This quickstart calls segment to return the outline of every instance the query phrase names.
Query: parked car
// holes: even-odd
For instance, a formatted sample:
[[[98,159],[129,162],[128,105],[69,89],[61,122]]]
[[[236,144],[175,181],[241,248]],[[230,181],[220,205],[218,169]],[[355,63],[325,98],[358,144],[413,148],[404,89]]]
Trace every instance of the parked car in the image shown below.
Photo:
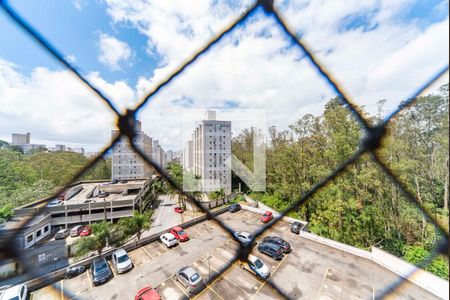
[[[134,300],[160,300],[161,298],[157,291],[153,288],[150,286],[148,286],[144,288],[138,291],[139,292],[135,295]]]
[[[93,283],[94,285],[98,285],[104,283],[113,276],[110,268],[105,258],[101,257],[102,258],[96,258],[91,264],[91,271]]]
[[[24,284],[20,284],[8,288],[4,290],[0,291],[0,300],[25,300],[27,299],[28,289],[26,285]]]
[[[86,225],[86,226],[83,227],[82,230],[79,235],[80,236],[82,237],[91,235],[92,233],[92,229],[90,227]]]
[[[86,270],[85,266],[81,265],[79,266],[71,266],[67,267],[65,271],[65,275],[64,278],[67,279],[72,278],[81,274]]]
[[[299,222],[293,222],[291,225],[290,230],[292,233],[299,234],[302,226],[303,225]]]
[[[81,225],[77,225],[73,227],[70,231],[70,235],[71,237],[75,237],[79,236],[83,229],[83,226]]]
[[[120,181],[117,179],[112,179],[111,182],[111,184],[116,184]]]
[[[70,235],[70,231],[69,229],[61,228],[56,232],[54,239],[55,237],[55,240],[62,239],[64,239]]]
[[[283,258],[284,256],[282,247],[276,244],[264,242],[261,242],[258,246],[258,251],[261,253],[263,253],[271,257],[276,260],[279,260]]]
[[[241,208],[240,204],[236,203],[229,206],[229,212],[233,213],[241,210]]]
[[[112,255],[112,262],[118,274],[123,273],[128,271],[132,268],[133,264],[131,260],[126,251],[127,250],[121,249],[117,249]]]
[[[178,241],[175,236],[171,233],[165,233],[160,236],[160,240],[169,248],[178,244]]]
[[[61,193],[58,197],[58,199],[64,201],[65,200],[66,192]]]
[[[127,183],[128,181],[124,179],[123,179],[118,182],[122,183]]]
[[[250,244],[253,238],[252,234],[251,234],[247,232],[243,231],[244,232],[235,232],[235,237],[241,242],[245,245],[246,245]]]
[[[61,205],[65,202],[64,201],[59,199],[55,199],[50,201],[49,201],[47,205],[47,207],[53,207]]]
[[[203,287],[204,283],[199,273],[193,268],[189,266],[185,266],[178,270],[175,275],[176,280],[179,281],[187,290],[189,294],[194,293],[198,291]]]
[[[272,212],[268,211],[266,211],[260,219],[261,222],[266,223],[271,222],[269,221],[273,220],[273,216]]]
[[[99,193],[98,196],[100,198],[105,198],[110,195],[110,193],[106,191],[103,191]]]
[[[174,235],[176,239],[182,242],[190,240],[188,235],[181,227],[177,226],[172,229],[171,229],[170,233]]]
[[[268,237],[264,237],[263,242],[273,243],[278,245],[282,248],[284,253],[290,253],[292,250],[290,244],[281,238],[280,237],[272,236],[266,236]]]
[[[239,261],[239,264],[242,268],[247,270],[259,277],[265,280],[266,279],[270,276],[270,272],[268,267],[264,264],[262,260],[251,254],[249,254],[248,259],[248,261]]]
[[[175,207],[174,210],[176,213],[183,213],[184,212],[183,208],[179,207]]]

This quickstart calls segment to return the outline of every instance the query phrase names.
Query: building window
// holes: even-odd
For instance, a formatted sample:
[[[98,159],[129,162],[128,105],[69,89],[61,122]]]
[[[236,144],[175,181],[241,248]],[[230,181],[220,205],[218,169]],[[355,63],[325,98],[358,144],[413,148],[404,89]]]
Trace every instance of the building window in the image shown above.
[[[48,225],[44,227],[44,233],[48,232],[50,227],[50,225]]]
[[[36,233],[36,237],[40,237],[42,233],[41,230],[38,230]]]
[[[26,240],[27,238],[27,243],[31,243],[33,239],[33,235],[32,234],[28,236],[27,236]]]

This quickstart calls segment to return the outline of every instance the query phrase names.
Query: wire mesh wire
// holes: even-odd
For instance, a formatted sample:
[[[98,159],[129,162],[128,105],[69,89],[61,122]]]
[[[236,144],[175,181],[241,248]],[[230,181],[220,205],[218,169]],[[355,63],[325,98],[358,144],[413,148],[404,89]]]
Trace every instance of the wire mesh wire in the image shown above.
[[[354,154],[338,166],[327,176],[315,184],[297,200],[280,213],[273,221],[263,226],[254,234],[253,241],[268,229],[277,223],[290,212],[297,209],[332,180],[339,176],[350,166],[356,163],[361,156],[367,153],[371,155],[372,159],[405,196],[407,200],[417,208],[434,227],[440,238],[431,253],[419,263],[419,267],[425,267],[431,263],[436,256],[442,254],[448,256],[449,236],[445,229],[434,219],[432,215],[415,197],[397,177],[376,152],[380,148],[389,122],[408,106],[413,105],[416,100],[429,87],[444,75],[449,69],[447,64],[433,76],[419,87],[407,100],[402,102],[394,111],[385,118],[381,124],[371,125],[332,75],[313,53],[311,49],[303,39],[298,38],[274,6],[274,0],[257,0],[239,17],[220,32],[202,48],[187,60],[143,97],[136,107],[121,114],[110,100],[87,79],[75,66],[68,62],[55,46],[48,41],[43,35],[34,28],[11,7],[6,0],[0,0],[0,5],[13,22],[24,31],[90,89],[109,107],[117,117],[117,124],[120,134],[99,154],[73,177],[65,186],[49,197],[39,202],[45,203],[56,197],[68,186],[74,183],[88,170],[93,166],[122,138],[128,139],[131,147],[143,160],[165,179],[167,183],[188,199],[201,211],[225,230],[230,237],[238,242],[240,246],[233,259],[221,268],[218,273],[211,277],[210,282],[214,281],[218,276],[230,268],[237,259],[246,260],[255,243],[244,245],[234,236],[233,231],[230,227],[201,205],[199,201],[190,193],[185,191],[156,163],[139,149],[133,141],[135,134],[136,113],[145,106],[152,97],[182,74],[184,70],[247,19],[259,8],[263,9],[267,17],[273,18],[290,40],[305,53],[306,57],[318,73],[339,97],[361,126],[365,134]],[[9,238],[3,240],[0,245],[1,256],[13,258],[24,266],[24,270],[32,277],[36,274],[36,270],[24,257],[22,251],[18,250],[12,242],[14,234]],[[393,294],[410,277],[414,275],[415,270],[409,275],[392,283],[376,294],[375,298],[380,299]],[[283,299],[290,297],[270,279],[266,281]],[[18,233],[34,219],[30,218],[21,223],[14,233]],[[41,281],[51,283],[51,277],[48,273]],[[71,298],[70,291],[64,290],[65,296]],[[41,213],[42,208],[36,210],[33,217]],[[60,289],[56,285],[52,285],[56,289]]]

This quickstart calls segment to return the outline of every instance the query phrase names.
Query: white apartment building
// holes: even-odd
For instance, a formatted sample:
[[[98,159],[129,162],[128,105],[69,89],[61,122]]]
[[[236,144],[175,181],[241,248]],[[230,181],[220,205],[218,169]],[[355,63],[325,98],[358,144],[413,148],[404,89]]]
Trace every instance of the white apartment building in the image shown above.
[[[123,138],[113,147],[112,158],[112,180],[149,178],[153,173],[152,168],[145,163],[132,149],[130,146],[127,138]],[[136,120],[136,135],[133,142],[147,157],[152,158],[152,139],[141,130],[141,122]],[[119,134],[119,130],[112,130],[112,140]]]
[[[13,133],[12,135],[11,144],[14,145],[21,145],[30,144],[31,137],[29,132],[25,134],[23,134]]]
[[[166,155],[166,163],[172,162],[174,158],[174,152],[171,150],[167,150]]]
[[[162,169],[165,169],[166,167],[166,154],[165,152],[159,143],[159,141],[158,140],[154,140],[153,143],[153,150],[152,148],[153,157],[152,157],[154,162],[158,164]]]
[[[185,144],[182,155],[183,156],[182,161],[183,167],[186,171],[193,172],[193,142],[192,140],[188,140]]]
[[[231,155],[231,121],[220,121],[216,120],[216,111],[207,111],[205,117],[196,128],[192,136],[192,156],[189,149],[189,140],[185,152],[185,163],[189,170],[189,162],[192,157],[192,168],[195,175],[200,177],[202,190],[206,192],[223,189],[227,195],[231,193],[231,168],[228,167],[225,162]]]

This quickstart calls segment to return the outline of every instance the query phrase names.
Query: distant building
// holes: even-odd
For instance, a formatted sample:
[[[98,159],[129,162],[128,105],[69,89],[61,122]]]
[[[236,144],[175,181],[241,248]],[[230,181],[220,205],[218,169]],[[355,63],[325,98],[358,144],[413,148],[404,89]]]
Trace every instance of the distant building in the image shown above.
[[[112,158],[112,179],[129,179],[148,178],[153,174],[151,167],[146,164],[143,159],[140,158],[139,155],[134,152],[130,146],[127,138],[123,138],[113,147]],[[152,139],[141,130],[141,122],[136,120],[136,135],[133,142],[147,157],[152,158]],[[118,130],[112,130],[112,139],[115,139],[120,133]]]
[[[166,153],[166,162],[169,163],[173,161],[174,157],[174,152],[172,150],[168,150]]]
[[[163,169],[167,168],[166,167],[166,156],[165,152],[159,143],[159,141],[158,140],[154,140],[153,143],[153,150],[152,148],[153,158],[152,156],[153,161],[157,164]]]
[[[11,145],[21,145],[30,144],[31,137],[29,132],[25,134],[12,133],[12,140]]]
[[[231,168],[228,167],[225,162],[231,155],[231,121],[220,121],[216,120],[216,111],[207,111],[204,118],[196,128],[192,136],[192,157],[193,171],[195,175],[200,177],[202,190],[205,191],[213,191],[223,189],[227,195],[231,193]],[[188,140],[186,152],[187,166],[189,166],[189,159],[191,157]]]
[[[14,133],[13,132],[12,137],[11,145],[20,146],[25,154],[29,153],[34,150],[37,150],[42,151],[46,150],[46,145],[42,144],[31,144],[31,137],[30,133],[22,134]]]
[[[53,149],[55,149],[52,151],[66,151],[66,145],[57,144]]]
[[[183,167],[186,171],[190,171],[193,172],[193,142],[192,140],[188,140],[185,145],[185,147],[183,151]]]
[[[67,146],[67,151],[76,153],[83,154],[84,156],[85,152],[85,149],[81,147],[76,148],[68,147]]]

